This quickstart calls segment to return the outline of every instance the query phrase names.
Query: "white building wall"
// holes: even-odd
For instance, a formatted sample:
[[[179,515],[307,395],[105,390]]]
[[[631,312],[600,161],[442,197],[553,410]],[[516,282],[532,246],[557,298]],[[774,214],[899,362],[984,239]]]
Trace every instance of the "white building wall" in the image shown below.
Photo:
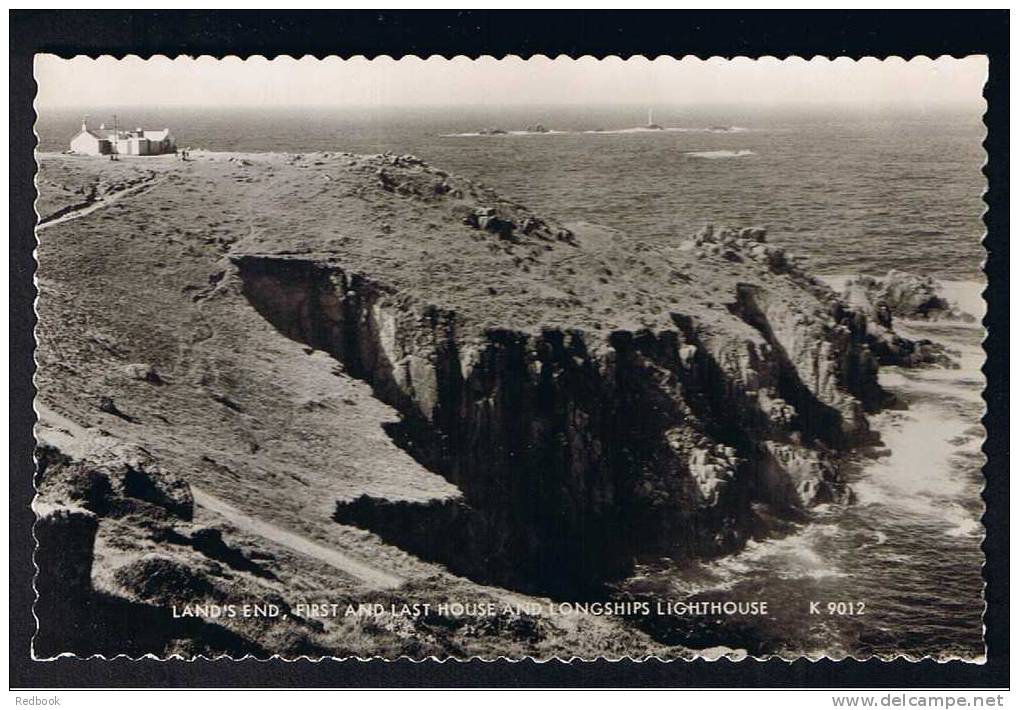
[[[91,155],[100,155],[100,140],[88,133],[83,132],[71,139],[70,148],[73,152]]]
[[[136,135],[125,136],[122,131],[120,139],[112,139],[108,141],[97,138],[90,133],[83,131],[71,139],[70,144],[71,151],[82,154],[97,155],[113,152],[122,155],[155,155],[174,152],[175,144],[173,137],[166,129],[162,131],[145,131],[152,138]]]
[[[167,129],[153,131],[153,130],[144,131],[144,136],[149,142],[149,154],[155,154],[172,153],[175,148],[175,142],[172,135]]]

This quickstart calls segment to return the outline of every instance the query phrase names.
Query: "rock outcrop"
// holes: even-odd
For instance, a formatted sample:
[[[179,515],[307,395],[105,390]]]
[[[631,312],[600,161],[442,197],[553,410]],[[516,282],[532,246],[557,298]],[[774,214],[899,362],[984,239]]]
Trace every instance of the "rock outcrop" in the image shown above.
[[[237,256],[245,295],[260,313],[290,337],[333,355],[350,373],[371,383],[377,396],[405,414],[401,439],[417,458],[461,488],[463,499],[422,504],[362,498],[337,504],[336,520],[369,528],[393,542],[477,580],[556,594],[588,588],[626,572],[633,558],[646,554],[715,555],[736,549],[760,529],[752,503],[764,502],[789,515],[823,502],[847,502],[852,496],[838,472],[838,453],[857,443],[872,441],[865,413],[883,402],[865,316],[850,311],[827,287],[798,269],[781,250],[766,245],[763,229],[701,233],[690,247],[740,262],[749,261],[785,279],[782,291],[736,282],[726,327],[674,310],[671,329],[618,329],[604,335],[578,328],[546,327],[535,330],[477,326],[467,315],[416,300],[376,277],[332,263],[291,257]],[[802,308],[789,308],[788,291],[794,291]]]
[[[927,340],[914,341],[896,334],[892,326],[892,313],[906,318],[957,317],[958,313],[943,298],[933,295],[938,287],[934,279],[918,277],[893,270],[883,282],[865,276],[849,282],[843,295],[838,295],[807,272],[782,248],[766,244],[766,231],[760,228],[716,229],[709,225],[683,246],[702,258],[710,254],[741,263],[747,260],[758,263],[773,273],[785,276],[814,295],[825,308],[812,315],[805,312],[785,312],[782,304],[773,309],[768,321],[787,333],[803,327],[831,331],[834,336],[824,348],[837,346],[840,378],[837,382],[824,371],[818,385],[827,390],[826,399],[839,399],[839,386],[859,400],[867,409],[874,410],[889,402],[876,384],[877,365],[894,365],[909,367],[932,364],[952,367],[954,362],[942,346]],[[751,303],[767,293],[767,289],[748,286],[739,288],[741,306],[752,317],[756,307]],[[794,353],[793,360],[813,369],[815,359],[807,353]],[[815,336],[800,340],[794,348],[824,340]],[[887,307],[887,302],[896,304],[894,310]],[[858,420],[858,416],[850,415],[848,421]],[[852,407],[852,402],[839,405]]]
[[[152,505],[163,511],[160,515],[167,515],[185,520],[191,520],[194,504],[190,488],[180,473],[164,470],[151,453],[136,445],[112,444],[109,448],[96,452],[86,460],[72,458],[55,447],[43,445],[39,448],[37,456],[39,463],[37,487],[40,496],[49,501],[82,507],[97,514],[128,514]]]
[[[230,601],[215,562],[224,562],[234,569],[272,577],[240,552],[225,543],[220,530],[199,528],[190,533],[193,502],[190,487],[178,476],[162,471],[150,454],[139,447],[110,443],[106,446],[69,453],[43,441],[37,451],[38,460],[35,536],[38,545],[35,551],[38,631],[33,642],[34,654],[42,659],[69,652],[79,656],[156,653],[218,656],[269,655],[257,642],[218,623],[195,618],[182,619],[173,609],[189,605]],[[164,552],[150,552],[153,541],[167,546]],[[111,531],[100,535],[104,525]]]

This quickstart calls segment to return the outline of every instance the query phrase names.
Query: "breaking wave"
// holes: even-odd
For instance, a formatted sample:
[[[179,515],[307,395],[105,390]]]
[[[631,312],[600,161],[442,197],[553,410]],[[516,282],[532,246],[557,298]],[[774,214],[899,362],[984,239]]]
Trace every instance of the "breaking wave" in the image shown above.
[[[881,368],[881,385],[909,404],[907,409],[882,411],[870,420],[882,441],[881,446],[850,459],[843,469],[857,498],[853,504],[820,506],[812,511],[810,520],[783,537],[751,541],[742,552],[718,560],[689,563],[655,571],[642,570],[651,589],[656,576],[664,576],[661,589],[699,599],[757,599],[767,601],[775,615],[753,627],[777,653],[815,648],[823,654],[909,654],[979,658],[983,653],[981,567],[983,431],[980,421],[983,412],[982,331],[979,325],[917,321],[895,323],[906,337],[937,339],[957,354],[959,368]],[[942,291],[963,311],[982,313],[981,284],[957,282]],[[825,613],[829,602],[860,604],[861,616],[838,616]],[[811,603],[820,603],[820,613],[811,612]]]

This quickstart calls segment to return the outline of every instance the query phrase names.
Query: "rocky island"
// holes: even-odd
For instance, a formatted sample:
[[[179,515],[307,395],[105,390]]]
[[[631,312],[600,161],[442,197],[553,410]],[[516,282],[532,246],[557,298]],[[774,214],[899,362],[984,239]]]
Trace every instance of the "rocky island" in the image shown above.
[[[877,382],[880,365],[917,366],[947,360],[939,348],[900,337],[872,294],[886,285],[861,281],[853,299],[838,294],[769,241],[763,228],[691,227],[666,246],[589,223],[564,224],[411,155],[235,154],[195,152],[189,163],[159,158],[112,162],[48,154],[39,158],[37,438],[37,654],[177,655],[488,657],[682,657],[691,649],[666,643],[618,614],[546,614],[549,601],[612,601],[611,587],[646,556],[713,557],[737,551],[751,539],[781,534],[782,521],[801,520],[819,503],[852,504],[840,463],[853,448],[876,443],[867,415],[895,403]],[[448,616],[395,612],[416,604],[492,603],[495,614]],[[307,614],[312,604],[341,610],[330,615]]]

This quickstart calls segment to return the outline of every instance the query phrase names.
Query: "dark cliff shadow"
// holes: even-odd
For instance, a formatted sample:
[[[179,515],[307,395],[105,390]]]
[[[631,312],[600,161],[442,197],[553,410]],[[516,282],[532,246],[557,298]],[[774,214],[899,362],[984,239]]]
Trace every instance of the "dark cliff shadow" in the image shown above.
[[[532,344],[524,334],[496,329],[488,333],[473,380],[466,382],[461,376],[457,343],[451,335],[438,344],[435,356],[435,405],[430,421],[420,414],[417,404],[397,382],[397,376],[380,343],[382,335],[373,309],[389,291],[362,276],[301,260],[246,257],[238,260],[243,292],[257,312],[289,338],[325,351],[342,363],[349,374],[370,384],[376,397],[400,411],[401,421],[383,425],[393,442],[430,470],[439,474],[462,490],[462,499],[414,502],[367,497],[336,504],[334,521],[367,529],[391,544],[481,583],[568,599],[604,597],[604,580],[622,577],[632,569],[632,538],[622,516],[614,508],[587,515],[583,502],[571,501],[571,489],[585,484],[567,479],[573,463],[565,434],[573,401],[565,401],[573,386],[593,398],[592,386],[581,382],[591,376],[573,367],[560,384],[549,370],[536,384],[532,381],[525,352]],[[540,343],[547,358],[565,367],[587,353],[565,347],[561,333],[551,332]],[[452,316],[432,308],[421,313],[423,331],[441,334]],[[499,405],[488,409],[477,404],[497,392]]]
[[[684,372],[679,349],[695,335],[690,320],[675,316],[680,333],[617,332],[609,340],[614,352],[608,359],[590,356],[583,332],[550,328],[537,334],[494,328],[471,340],[470,367],[462,369],[457,315],[431,307],[400,304],[383,285],[332,265],[288,258],[244,257],[235,259],[249,303],[285,336],[332,354],[350,375],[371,384],[375,397],[400,411],[401,421],[384,427],[394,442],[422,464],[458,487],[461,498],[417,502],[365,496],[336,503],[334,521],[367,529],[391,544],[481,583],[566,599],[608,598],[607,585],[632,573],[638,554],[710,557],[738,550],[750,536],[763,536],[759,519],[753,512],[754,485],[764,464],[759,440],[769,427],[760,411],[747,415],[732,399],[724,370],[699,347],[695,372]],[[750,463],[739,463],[737,478],[705,506],[684,456],[701,434],[734,448]],[[783,373],[777,386],[821,434],[829,436],[841,421],[839,413],[812,398],[783,352],[776,351]],[[675,450],[665,433],[691,417],[703,423]]]
[[[382,425],[393,442],[426,468],[442,475],[461,489],[461,497],[418,502],[364,496],[337,503],[333,518],[338,523],[357,526],[375,533],[386,542],[479,583],[570,600],[607,598],[606,581],[624,576],[632,570],[632,559],[626,552],[626,538],[615,515],[594,516],[584,521],[563,520],[564,507],[558,495],[547,490],[553,477],[547,473],[562,468],[561,454],[553,444],[509,452],[503,461],[492,456],[487,471],[480,473],[483,463],[458,459],[456,451],[464,443],[453,441],[459,433],[446,433],[424,418],[408,412],[400,421]]]

